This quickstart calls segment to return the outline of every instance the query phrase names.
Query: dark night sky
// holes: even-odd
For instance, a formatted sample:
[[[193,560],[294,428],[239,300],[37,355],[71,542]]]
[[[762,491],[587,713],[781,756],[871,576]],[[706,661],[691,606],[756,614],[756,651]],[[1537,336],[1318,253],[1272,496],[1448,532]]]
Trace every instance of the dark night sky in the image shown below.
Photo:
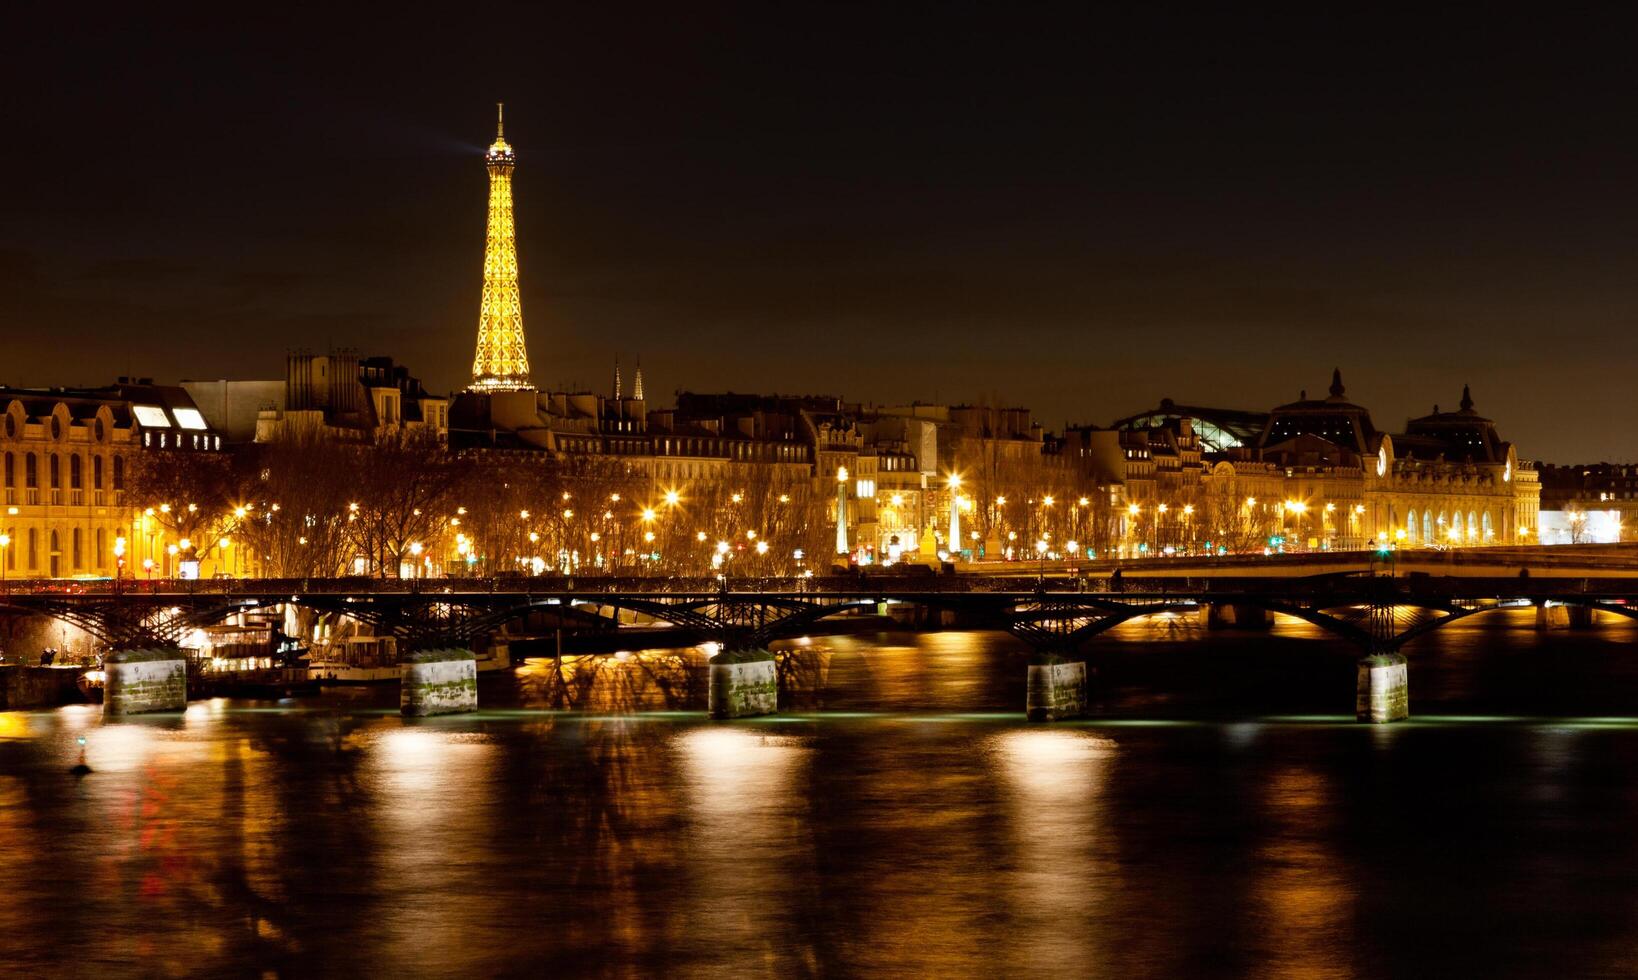
[[[652,398],[678,388],[824,392],[877,401],[997,399],[1031,405],[1044,423],[1108,420],[1169,398],[1258,409],[1326,388],[1333,364],[1384,428],[1458,399],[1462,382],[1528,458],[1634,460],[1638,409],[1629,384],[1638,356],[1638,174],[1632,20],[1497,20],[1494,13],[1406,20],[1263,14],[1063,17],[1028,5],[733,7],[702,3],[556,10],[477,4],[230,23],[196,15],[167,24],[73,8],[71,25],[48,14],[9,14],[0,160],[0,382],[89,385],[126,372],[162,377],[280,377],[287,347],[351,346],[400,358],[438,391],[464,384],[476,325],[486,186],[480,155],[502,98],[519,160],[516,183],[525,315],[537,383],[605,386],[612,356],[641,354]]]

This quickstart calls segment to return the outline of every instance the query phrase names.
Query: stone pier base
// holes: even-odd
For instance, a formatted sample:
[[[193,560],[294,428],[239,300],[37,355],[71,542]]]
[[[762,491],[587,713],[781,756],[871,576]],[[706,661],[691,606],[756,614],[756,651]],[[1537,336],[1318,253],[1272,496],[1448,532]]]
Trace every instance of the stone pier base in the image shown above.
[[[1408,665],[1405,657],[1397,653],[1370,655],[1358,661],[1356,696],[1356,716],[1358,720],[1376,723],[1387,723],[1408,718]]]
[[[400,703],[402,715],[410,717],[421,717],[473,711],[477,709],[477,673],[475,655],[471,650],[462,649],[419,650],[403,657]]]
[[[186,706],[186,662],[180,649],[115,650],[105,658],[104,711],[108,714],[118,715],[183,710]]]
[[[1209,629],[1237,628],[1242,629],[1269,629],[1273,623],[1273,614],[1265,608],[1250,604],[1216,603],[1204,603],[1198,608],[1199,624]]]
[[[1536,606],[1536,630],[1541,631],[1549,631],[1586,628],[1592,626],[1594,611],[1587,606],[1556,604]]]
[[[772,654],[765,651],[737,651],[720,654],[709,663],[708,709],[711,719],[725,719],[772,714],[777,713],[777,666]]]
[[[1078,717],[1085,714],[1087,706],[1087,671],[1085,662],[1071,663],[1033,664],[1028,667],[1026,703],[1028,721],[1050,721]]]

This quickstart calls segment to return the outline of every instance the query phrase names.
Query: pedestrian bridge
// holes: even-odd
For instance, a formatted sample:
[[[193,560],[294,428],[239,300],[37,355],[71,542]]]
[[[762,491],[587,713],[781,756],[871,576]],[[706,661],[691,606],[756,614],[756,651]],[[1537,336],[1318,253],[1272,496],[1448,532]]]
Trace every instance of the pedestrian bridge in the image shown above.
[[[1213,565],[1214,576],[1148,574],[1150,568],[1114,576],[1047,577],[1024,583],[999,575],[847,576],[808,579],[718,580],[643,578],[394,580],[351,579],[112,582],[13,581],[0,597],[0,616],[42,615],[74,624],[115,650],[175,644],[194,630],[246,614],[295,607],[354,619],[381,635],[395,635],[404,649],[479,642],[516,626],[616,635],[640,622],[664,646],[713,642],[728,650],[761,649],[780,639],[806,635],[821,621],[864,614],[890,614],[908,626],[1006,630],[1043,654],[1077,656],[1087,641],[1125,622],[1160,613],[1196,615],[1208,627],[1259,627],[1282,615],[1303,620],[1371,652],[1396,651],[1407,642],[1447,624],[1496,609],[1531,605],[1544,628],[1590,625],[1598,612],[1638,619],[1638,576],[1388,574],[1388,569],[1326,571],[1301,577],[1233,574],[1238,568]]]
[[[724,654],[710,663],[712,713],[721,717],[775,710],[777,688],[769,645],[811,632],[822,621],[865,614],[888,615],[910,627],[1004,630],[1032,647],[1027,706],[1031,720],[1054,720],[1083,714],[1087,705],[1086,644],[1114,627],[1145,616],[1191,614],[1207,627],[1265,628],[1278,616],[1296,617],[1355,645],[1361,653],[1355,699],[1359,718],[1380,723],[1408,717],[1408,664],[1398,650],[1413,639],[1461,620],[1499,609],[1533,607],[1539,629],[1587,627],[1604,615],[1638,619],[1638,575],[1610,566],[1624,557],[1601,552],[1552,561],[1532,553],[1516,571],[1501,555],[1476,563],[1451,562],[1445,575],[1380,566],[1352,567],[1336,556],[1305,556],[1305,563],[1283,562],[1285,574],[1245,574],[1233,563],[1202,563],[1209,576],[1184,562],[1123,566],[1103,574],[1040,569],[1034,582],[1002,574],[860,575],[794,579],[728,580],[657,578],[382,580],[357,579],[100,582],[27,581],[9,583],[0,594],[0,616],[46,616],[74,624],[100,640],[109,651],[174,649],[194,630],[264,611],[304,610],[354,619],[378,635],[395,635],[406,654],[468,649],[517,625],[614,637],[625,647],[715,643]]]

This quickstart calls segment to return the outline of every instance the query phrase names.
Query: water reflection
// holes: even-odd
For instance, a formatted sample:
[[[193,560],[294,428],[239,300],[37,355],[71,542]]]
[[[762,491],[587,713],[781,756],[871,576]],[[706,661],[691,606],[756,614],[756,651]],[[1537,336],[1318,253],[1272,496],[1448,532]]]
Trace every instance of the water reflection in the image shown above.
[[[1638,937],[1638,798],[1629,775],[1638,765],[1631,631],[1518,635],[1498,627],[1506,611],[1420,639],[1411,651],[1414,722],[1389,728],[1352,725],[1352,651],[1274,631],[1209,637],[1181,621],[1142,641],[1093,643],[1098,720],[1048,727],[1023,726],[1020,649],[980,633],[818,638],[780,650],[785,698],[817,707],[799,717],[716,725],[703,720],[703,662],[696,650],[601,658],[483,680],[484,712],[409,724],[395,716],[391,693],[334,694],[290,708],[212,700],[179,714],[104,723],[95,707],[0,716],[0,973],[60,974],[65,954],[83,974],[484,975],[996,975],[1587,975],[1623,973]],[[1531,693],[1562,710],[1568,720],[1533,717]],[[70,777],[82,734],[94,773]]]
[[[1006,946],[1014,971],[1065,975],[1084,972],[1096,974],[1107,971],[1107,914],[1113,904],[1116,876],[1112,858],[1116,846],[1105,821],[1102,788],[1115,755],[1115,742],[1082,732],[1039,729],[1007,732],[993,737],[991,751],[1007,789],[1011,861],[1007,884],[1008,901],[1012,909],[1014,938]]]
[[[1260,817],[1263,828],[1255,853],[1256,871],[1251,877],[1251,915],[1259,941],[1261,974],[1268,977],[1313,978],[1350,976],[1355,933],[1352,918],[1355,893],[1351,883],[1357,873],[1332,846],[1337,833],[1336,804],[1327,775],[1313,768],[1284,766],[1269,774],[1262,793]]]
[[[360,924],[378,934],[384,954],[376,969],[384,973],[449,975],[469,968],[484,956],[482,933],[504,921],[511,911],[486,888],[481,871],[494,856],[490,826],[495,799],[488,785],[496,749],[486,738],[472,734],[404,726],[381,730],[370,739],[360,779],[373,801],[374,858],[369,867],[369,887],[384,908],[382,915]]]
[[[690,819],[686,844],[692,873],[683,885],[686,892],[683,934],[675,937],[703,963],[720,956],[724,961],[764,964],[775,976],[808,969],[815,963],[815,952],[798,941],[790,927],[791,897],[814,860],[798,830],[806,815],[796,784],[809,752],[801,739],[738,728],[695,729],[679,735],[674,744],[685,780]]]

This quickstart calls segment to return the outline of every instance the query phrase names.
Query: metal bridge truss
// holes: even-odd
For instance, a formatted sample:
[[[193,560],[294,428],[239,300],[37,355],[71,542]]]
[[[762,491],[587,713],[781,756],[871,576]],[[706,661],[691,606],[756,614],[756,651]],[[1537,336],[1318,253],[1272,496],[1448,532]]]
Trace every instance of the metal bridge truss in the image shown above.
[[[315,593],[246,595],[52,594],[35,592],[0,595],[0,615],[43,615],[73,624],[114,649],[179,644],[192,630],[220,623],[235,614],[292,603],[317,612],[354,619],[381,635],[396,635],[405,648],[469,643],[533,615],[549,615],[568,628],[615,630],[620,610],[634,612],[677,630],[679,642],[715,642],[730,650],[765,648],[774,640],[801,636],[826,617],[871,609],[886,600],[960,612],[966,626],[1006,630],[1038,651],[1074,654],[1085,642],[1132,619],[1158,613],[1196,611],[1205,603],[1253,607],[1301,619],[1372,652],[1388,652],[1449,623],[1509,604],[1496,599],[1419,595],[1379,590],[1308,595],[1272,592],[1167,594],[938,592],[893,594],[839,593],[577,593],[554,596],[518,593]],[[1636,597],[1562,594],[1549,597],[1515,597],[1511,602],[1550,601],[1638,618]]]

